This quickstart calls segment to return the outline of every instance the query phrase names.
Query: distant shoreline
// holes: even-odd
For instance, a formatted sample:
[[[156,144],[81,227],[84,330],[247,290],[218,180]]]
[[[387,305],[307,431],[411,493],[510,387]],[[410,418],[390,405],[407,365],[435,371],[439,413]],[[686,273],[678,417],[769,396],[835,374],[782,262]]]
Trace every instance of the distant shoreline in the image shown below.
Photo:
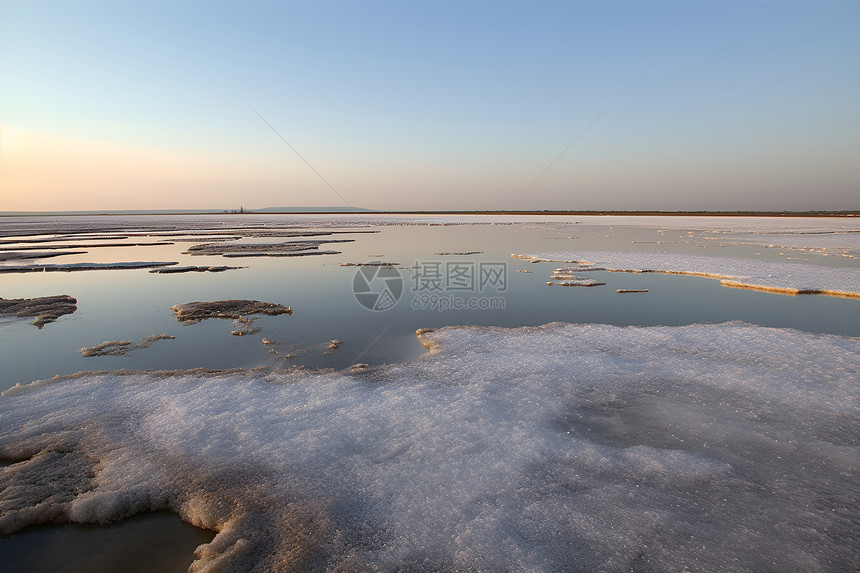
[[[586,211],[517,210],[503,211],[488,210],[484,211],[451,211],[369,211],[365,214],[418,215],[550,215],[573,216],[724,216],[729,217],[733,216],[744,217],[752,216],[761,217],[860,217],[860,211],[805,211],[801,212],[727,211]]]
[[[816,217],[841,218],[860,217],[860,211],[657,211],[601,210],[510,210],[506,211],[496,210],[411,210],[407,211],[375,210],[348,211],[344,210],[286,210],[282,211],[260,210],[246,210],[241,213],[233,210],[214,209],[210,210],[125,210],[61,211],[10,211],[0,212],[0,217],[51,216],[123,216],[134,215],[143,216],[166,215],[432,215],[469,215],[498,216],[510,215],[551,216],[630,216],[727,217]]]

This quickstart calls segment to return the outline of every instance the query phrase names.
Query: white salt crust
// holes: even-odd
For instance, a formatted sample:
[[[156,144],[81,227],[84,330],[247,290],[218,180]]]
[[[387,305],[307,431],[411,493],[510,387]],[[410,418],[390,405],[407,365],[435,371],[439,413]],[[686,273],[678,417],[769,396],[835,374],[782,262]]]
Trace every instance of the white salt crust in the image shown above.
[[[637,273],[656,272],[671,274],[681,274],[719,279],[726,286],[792,294],[824,294],[860,299],[860,269],[849,267],[826,267],[817,265],[783,262],[773,262],[739,258],[717,257],[664,252],[614,252],[592,251],[564,251],[527,254],[511,254],[515,258],[536,261],[579,263],[580,267],[569,270],[577,272],[600,270]]]
[[[10,534],[26,525],[54,520],[105,523],[157,508],[170,508],[190,523],[219,531],[213,542],[198,548],[192,571],[764,571],[846,571],[858,568],[860,519],[858,371],[860,340],[730,323],[681,327],[626,327],[556,324],[527,328],[450,328],[418,334],[431,352],[409,363],[354,369],[350,372],[276,371],[89,373],[9,389],[0,400],[0,456],[18,462],[0,469],[0,534]]]

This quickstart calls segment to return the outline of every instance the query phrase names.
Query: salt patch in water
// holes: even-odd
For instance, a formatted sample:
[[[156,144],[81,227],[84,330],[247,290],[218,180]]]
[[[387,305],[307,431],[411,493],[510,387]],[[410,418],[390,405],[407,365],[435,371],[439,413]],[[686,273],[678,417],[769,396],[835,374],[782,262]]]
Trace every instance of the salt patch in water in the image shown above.
[[[77,300],[69,295],[58,295],[45,297],[10,299],[0,298],[0,316],[30,317],[35,319],[32,324],[40,329],[45,325],[55,321],[62,316],[74,313],[77,309]]]
[[[164,267],[178,264],[178,262],[154,262],[133,261],[129,262],[91,263],[41,264],[18,265],[0,266],[0,273],[54,272],[92,271],[97,270],[120,270],[137,269],[159,267]]]
[[[218,255],[226,257],[263,257],[321,255],[332,254],[341,254],[336,251],[319,249],[320,245],[331,243],[341,243],[354,242],[354,239],[329,239],[325,240],[312,240],[262,244],[246,243],[226,243],[222,242],[194,245],[182,254],[195,256],[212,255]]]
[[[147,348],[154,342],[161,340],[168,340],[175,339],[175,336],[164,334],[153,334],[137,343],[133,343],[130,341],[106,341],[92,347],[82,348],[80,353],[84,357],[107,356],[125,356],[130,352],[138,349]]]
[[[554,252],[531,254],[512,254],[511,257],[537,262],[553,262],[580,263],[579,271],[600,270],[637,273],[650,272],[686,275],[720,279],[724,286],[753,289],[784,294],[822,294],[852,298],[860,298],[860,273],[856,268],[844,267],[821,267],[807,264],[774,262],[724,257],[713,257],[663,252]]]
[[[21,260],[28,260],[50,258],[61,256],[76,255],[86,254],[87,251],[66,251],[62,252],[44,251],[25,251],[21,252],[7,251],[0,251],[0,261]]]
[[[247,267],[223,266],[182,266],[180,267],[168,267],[152,269],[148,272],[158,274],[170,274],[192,272],[223,272],[229,270],[235,270]]]
[[[193,324],[202,320],[213,318],[228,319],[243,319],[246,315],[262,314],[273,316],[284,314],[292,315],[292,308],[276,303],[271,303],[252,300],[242,300],[233,299],[220,301],[196,301],[176,305],[170,308],[176,315],[177,321],[186,324]]]

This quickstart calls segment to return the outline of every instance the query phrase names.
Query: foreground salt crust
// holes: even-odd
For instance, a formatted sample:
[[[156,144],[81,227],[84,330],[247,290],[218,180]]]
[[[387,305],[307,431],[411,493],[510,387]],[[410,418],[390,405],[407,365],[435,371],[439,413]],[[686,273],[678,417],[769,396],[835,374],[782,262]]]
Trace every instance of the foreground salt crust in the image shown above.
[[[786,294],[823,294],[853,298],[860,298],[860,269],[848,267],[828,267],[806,264],[773,262],[738,258],[705,256],[663,252],[636,252],[569,251],[529,254],[511,254],[512,257],[537,262],[543,261],[552,262],[578,263],[582,266],[575,271],[604,270],[618,272],[655,272],[671,274],[681,274],[720,279],[724,286],[753,289]]]
[[[342,372],[282,371],[91,373],[13,388],[0,397],[0,455],[19,462],[0,469],[0,533],[9,534],[29,524],[53,520],[106,522],[157,508],[170,508],[189,522],[219,531],[212,543],[200,547],[192,571],[568,571],[595,570],[846,571],[860,566],[860,519],[858,389],[859,339],[733,324],[643,328],[561,324],[515,329],[471,327],[418,332],[429,353],[409,363]]]

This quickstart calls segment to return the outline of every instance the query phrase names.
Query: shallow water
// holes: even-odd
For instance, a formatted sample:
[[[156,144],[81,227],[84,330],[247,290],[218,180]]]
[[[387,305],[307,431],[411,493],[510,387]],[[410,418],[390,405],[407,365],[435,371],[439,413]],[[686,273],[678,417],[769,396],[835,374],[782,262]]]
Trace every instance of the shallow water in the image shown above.
[[[0,323],[4,352],[0,389],[37,379],[86,370],[216,368],[299,365],[340,369],[361,361],[372,364],[405,360],[423,352],[414,335],[415,329],[455,325],[524,326],[556,321],[646,326],[741,320],[749,323],[855,336],[860,335],[857,301],[819,296],[790,297],[725,288],[716,280],[683,276],[596,272],[587,275],[607,285],[595,288],[546,287],[550,274],[560,263],[534,263],[510,258],[510,254],[551,250],[664,251],[778,261],[793,256],[814,265],[857,265],[857,259],[707,240],[715,233],[657,228],[556,222],[539,224],[377,226],[377,234],[333,235],[356,241],[331,245],[343,254],[288,258],[233,258],[181,255],[194,242],[177,242],[170,246],[108,247],[57,259],[63,262],[177,261],[181,265],[224,265],[248,267],[219,273],[152,274],[144,270],[122,270],[13,274],[0,275],[3,298],[68,294],[78,299],[78,311],[38,331],[24,319],[3,319]],[[179,325],[169,307],[185,301],[245,298],[291,305],[294,315],[258,318],[259,336],[231,337],[232,320],[210,320],[192,325]],[[341,262],[397,261],[404,292],[394,308],[373,312],[358,304],[352,290],[357,267],[340,267]],[[476,272],[481,262],[504,265],[506,289],[434,290],[415,288],[417,275],[433,267],[462,262]],[[82,357],[79,349],[112,340],[138,341],[155,332],[177,336],[125,356]],[[498,303],[504,308],[461,310],[441,306],[468,300],[487,305]],[[152,222],[175,231],[186,223],[161,216]],[[270,243],[296,239],[267,237],[241,239],[245,242]],[[475,256],[439,256],[434,253],[483,251]],[[616,289],[649,289],[648,293],[619,295]],[[330,353],[327,346],[332,339],[345,341]],[[262,337],[280,345],[263,345]],[[266,220],[270,230],[279,221]],[[232,220],[249,224],[239,216]]]
[[[83,228],[98,236],[131,229],[139,234],[159,230],[228,230],[235,227],[323,226],[346,230],[379,230],[374,234],[333,236],[356,241],[322,246],[342,254],[287,258],[232,258],[182,255],[195,242],[176,242],[172,245],[92,248],[86,254],[54,257],[50,263],[145,261],[176,261],[181,265],[227,265],[248,267],[219,273],[156,274],[135,270],[0,274],[0,297],[11,298],[68,294],[78,299],[78,311],[38,330],[25,319],[0,319],[1,388],[83,370],[283,367],[300,366],[343,369],[358,362],[377,364],[406,361],[426,352],[415,337],[416,329],[450,325],[531,326],[550,322],[601,323],[623,326],[681,325],[735,321],[846,336],[860,336],[860,301],[821,296],[788,296],[726,288],[714,279],[670,275],[593,272],[586,275],[607,285],[590,288],[545,286],[558,263],[536,263],[510,258],[511,253],[582,250],[664,252],[802,263],[821,266],[859,268],[852,256],[857,224],[837,220],[838,240],[822,247],[821,234],[806,242],[770,221],[743,220],[744,227],[734,234],[722,223],[703,229],[703,221],[682,219],[620,221],[537,218],[522,223],[445,225],[427,223],[473,222],[475,218],[397,218],[392,226],[389,220],[343,216],[321,221],[312,217],[165,217],[16,219],[0,228],[3,233],[39,238],[36,232],[63,232]],[[208,540],[175,517],[160,515],[107,528],[91,527],[30,528],[0,542],[2,549],[20,559],[21,570],[53,569],[64,562],[75,570],[93,570],[63,561],[67,538],[105,556],[115,549],[121,560],[146,553],[138,544],[142,537],[160,548],[155,557],[187,566],[195,545]],[[232,337],[233,320],[208,320],[192,325],[179,324],[169,307],[186,301],[244,298],[290,305],[294,314],[256,319],[259,334]],[[374,312],[360,305],[353,293],[358,267],[342,267],[340,263],[378,261],[397,262],[404,291],[394,307]],[[435,290],[419,287],[417,274],[451,263],[478,270],[483,262],[503,269],[505,285]],[[154,333],[176,336],[123,356],[82,357],[79,349],[110,340],[138,341]],[[185,540],[172,547],[155,541],[152,531],[178,527]],[[457,300],[502,305],[491,310],[438,309]],[[808,232],[830,228],[814,219],[790,227]],[[269,237],[240,239],[248,243],[273,243],[295,239]],[[131,241],[170,241],[170,237],[132,235]],[[615,289],[648,289],[648,293],[618,294]],[[69,238],[67,244],[100,242],[96,239]],[[481,251],[473,255],[439,255],[435,253]],[[767,236],[751,234],[760,222]],[[336,349],[327,348],[331,340],[343,340]],[[632,428],[643,424],[628,420]]]
[[[140,572],[185,573],[195,557],[188,550],[213,539],[214,533],[187,525],[170,512],[161,511],[138,516],[107,526],[74,524],[70,525],[51,524],[28,527],[9,538],[0,538],[0,561],[6,571],[46,571],[70,573],[80,571],[91,573]]]

